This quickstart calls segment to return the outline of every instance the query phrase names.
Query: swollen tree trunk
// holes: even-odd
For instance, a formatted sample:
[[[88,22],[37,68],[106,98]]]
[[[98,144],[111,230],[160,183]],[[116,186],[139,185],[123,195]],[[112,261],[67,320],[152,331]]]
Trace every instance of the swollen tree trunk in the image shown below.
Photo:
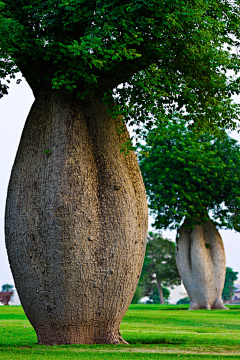
[[[180,230],[176,250],[176,259],[178,270],[191,301],[189,310],[204,309],[227,309],[223,304],[221,297],[224,284],[226,267],[225,254],[223,243],[219,233],[210,219],[209,221],[202,225],[196,225],[193,230],[189,230],[183,225]]]
[[[157,286],[160,302],[160,304],[164,304],[163,293],[161,283],[159,279],[157,277]]]
[[[124,341],[119,332],[120,323],[131,301],[138,283],[144,256],[147,233],[147,201],[143,182],[135,154],[131,152],[126,156],[120,153],[119,147],[128,137],[127,132],[119,135],[116,129],[119,120],[114,120],[108,115],[106,107],[100,97],[87,102],[70,100],[54,90],[42,90],[32,107],[25,126],[11,175],[6,206],[6,244],[10,263],[18,293],[25,312],[37,334],[39,344],[108,343],[118,344]]]

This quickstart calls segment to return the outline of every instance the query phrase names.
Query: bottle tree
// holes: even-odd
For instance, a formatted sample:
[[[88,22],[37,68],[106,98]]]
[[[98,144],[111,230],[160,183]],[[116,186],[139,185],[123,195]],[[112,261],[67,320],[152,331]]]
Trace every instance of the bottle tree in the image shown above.
[[[9,183],[5,220],[6,246],[17,290],[26,314],[37,333],[39,344],[102,343],[120,343],[124,341],[119,332],[119,325],[134,294],[139,278],[143,261],[147,234],[147,204],[145,190],[136,157],[131,148],[130,140],[123,121],[138,125],[144,121],[150,126],[154,121],[164,119],[166,113],[170,116],[177,107],[191,113],[201,122],[205,122],[206,114],[211,113],[213,124],[232,124],[238,112],[229,97],[238,87],[238,79],[227,80],[226,73],[227,69],[238,70],[238,57],[226,47],[238,44],[232,36],[238,38],[239,4],[222,1],[155,1],[135,0],[131,1],[69,0],[5,0],[0,2],[0,95],[7,95],[9,84],[20,70],[32,89],[35,99],[25,125]]]
[[[189,128],[181,121],[176,120],[176,122],[170,122],[166,126],[162,125],[148,132],[146,145],[142,146],[140,157],[140,165],[149,201],[149,205],[155,217],[154,226],[158,229],[166,228],[178,229],[176,253],[176,260],[179,272],[191,300],[190,309],[225,309],[221,297],[224,284],[226,267],[224,245],[216,227],[239,230],[240,218],[240,178],[239,174],[240,166],[240,147],[235,140],[229,137],[223,130],[214,135],[206,131],[196,131],[196,127]]]

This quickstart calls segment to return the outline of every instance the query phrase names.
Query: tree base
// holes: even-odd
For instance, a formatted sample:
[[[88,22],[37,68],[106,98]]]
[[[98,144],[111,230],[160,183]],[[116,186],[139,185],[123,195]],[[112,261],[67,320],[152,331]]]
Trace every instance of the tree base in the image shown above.
[[[202,309],[211,310],[211,306],[208,304],[207,304],[204,306],[200,306],[197,302],[191,301],[190,304],[190,306],[188,310],[197,310]]]
[[[112,331],[106,329],[95,327],[76,327],[72,326],[67,328],[62,327],[59,329],[50,329],[52,330],[46,328],[41,330],[36,331],[38,338],[38,345],[59,345],[82,344],[112,344],[116,345],[121,344],[128,344],[122,337],[118,330]]]
[[[218,298],[214,303],[212,307],[211,308],[210,304],[207,304],[203,306],[202,305],[200,306],[196,301],[192,301],[190,302],[190,306],[188,310],[197,310],[204,309],[209,310],[213,309],[224,310],[228,310],[230,309],[225,306],[224,305],[222,300]]]
[[[214,304],[213,306],[213,310],[214,309],[229,310],[230,309],[225,306],[224,305],[222,300],[221,299],[217,299]]]

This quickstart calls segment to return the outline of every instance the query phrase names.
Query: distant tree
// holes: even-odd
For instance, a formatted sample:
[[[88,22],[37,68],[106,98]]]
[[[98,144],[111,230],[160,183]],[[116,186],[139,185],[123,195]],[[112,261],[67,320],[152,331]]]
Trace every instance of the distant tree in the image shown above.
[[[145,303],[150,304],[159,304],[159,295],[158,290],[156,286],[157,285],[151,284],[153,285],[151,290],[148,295],[149,296],[149,300]],[[168,288],[162,286],[163,302],[163,303],[167,304],[169,303],[170,291]]]
[[[150,232],[148,238],[142,273],[140,279],[139,286],[143,288],[143,292],[144,296],[149,296],[151,301],[152,300],[155,304],[158,293],[158,302],[163,305],[164,301],[164,297],[166,301],[170,294],[168,289],[165,287],[171,287],[175,285],[179,285],[181,281],[177,268],[175,260],[175,243],[169,240],[162,237],[161,233],[155,233]]]
[[[7,292],[14,291],[14,286],[9,284],[4,284],[3,286],[2,284],[1,291],[3,292]]]
[[[145,282],[140,281],[138,285],[133,298],[131,304],[135,304],[139,303],[142,298],[148,295],[149,299],[146,303],[149,304],[156,304],[160,303],[160,300],[158,290],[155,282],[151,283],[147,283],[147,287]],[[168,303],[169,301],[170,294],[170,290],[165,287],[162,286],[163,299],[164,303]],[[139,279],[142,280],[142,279],[143,278]]]
[[[189,297],[186,297],[179,299],[176,304],[178,305],[189,304],[190,304],[190,298]]]
[[[214,135],[205,130],[200,131],[193,125],[189,128],[180,119],[165,125],[160,125],[154,129],[148,131],[146,144],[142,146],[139,158],[143,177],[149,201],[150,208],[155,216],[154,226],[158,229],[167,228],[178,229],[176,260],[178,269],[191,300],[190,309],[207,308],[225,308],[222,302],[221,296],[224,283],[226,264],[223,243],[215,225],[225,228],[240,230],[240,147],[235,139],[230,138],[223,130]]]
[[[13,292],[13,295],[10,297],[13,298],[14,294],[14,286],[9,284],[4,284],[3,286],[2,284],[1,291],[4,292]]]
[[[141,299],[142,298],[145,296],[144,291],[143,285],[142,287],[141,284],[138,284],[138,285],[134,294],[131,304],[135,304],[139,303],[139,302]]]
[[[223,290],[222,295],[222,299],[225,301],[231,300],[233,296],[234,289],[235,289],[234,285],[234,281],[237,280],[238,276],[238,272],[234,272],[232,268],[228,267],[226,269],[225,281]]]

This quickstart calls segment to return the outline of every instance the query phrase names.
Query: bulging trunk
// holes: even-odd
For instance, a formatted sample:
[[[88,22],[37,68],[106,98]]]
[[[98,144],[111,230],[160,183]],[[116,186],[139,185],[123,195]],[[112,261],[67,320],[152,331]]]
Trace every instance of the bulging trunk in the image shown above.
[[[5,221],[6,243],[10,264],[19,296],[26,314],[37,333],[39,344],[108,343],[116,344],[124,342],[119,332],[120,323],[133,297],[140,275],[144,256],[147,233],[147,201],[143,182],[135,154],[131,152],[126,156],[120,153],[119,147],[128,137],[127,132],[119,135],[116,130],[118,120],[114,120],[108,115],[106,107],[100,97],[85,102],[69,100],[58,92],[51,90],[42,90],[32,107],[24,129],[12,172],[8,192]]]
[[[226,267],[225,254],[223,243],[220,235],[210,219],[209,221],[202,225],[197,225],[191,231],[183,225],[180,230],[176,250],[176,259],[178,270],[191,301],[189,310],[204,309],[227,309],[223,304],[221,297],[224,284]]]

